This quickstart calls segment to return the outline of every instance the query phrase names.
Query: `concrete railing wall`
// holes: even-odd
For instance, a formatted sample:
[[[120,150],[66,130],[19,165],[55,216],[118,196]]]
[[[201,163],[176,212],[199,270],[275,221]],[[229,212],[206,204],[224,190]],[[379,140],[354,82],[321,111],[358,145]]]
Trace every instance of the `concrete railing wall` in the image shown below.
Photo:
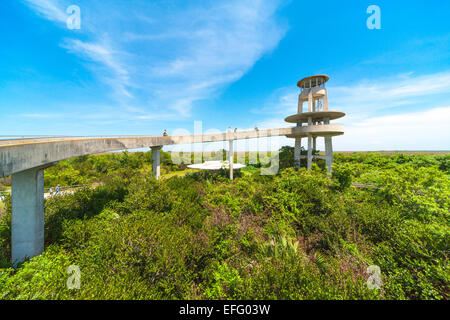
[[[192,135],[176,136],[144,137],[77,138],[31,139],[15,140],[12,142],[0,144],[0,178],[32,168],[79,156],[122,150],[154,147],[167,145],[211,142],[259,138],[275,136],[307,136],[308,134],[325,135],[337,135],[343,133],[343,125],[325,125],[255,130],[219,133],[215,134]]]

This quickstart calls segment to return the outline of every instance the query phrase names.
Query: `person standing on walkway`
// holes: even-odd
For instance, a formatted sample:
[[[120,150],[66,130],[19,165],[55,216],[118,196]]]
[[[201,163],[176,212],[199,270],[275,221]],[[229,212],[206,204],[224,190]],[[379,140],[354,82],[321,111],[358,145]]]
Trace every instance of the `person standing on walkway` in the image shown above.
[[[56,194],[54,195],[59,195],[60,193],[60,186],[59,183],[56,187]]]

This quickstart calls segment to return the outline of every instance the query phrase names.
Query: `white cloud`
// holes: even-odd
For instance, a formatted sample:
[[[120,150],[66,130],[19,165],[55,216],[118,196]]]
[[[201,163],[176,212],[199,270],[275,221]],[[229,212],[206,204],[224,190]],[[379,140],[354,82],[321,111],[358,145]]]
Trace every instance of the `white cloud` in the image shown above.
[[[345,126],[345,133],[341,136],[337,136],[333,138],[333,148],[337,151],[364,151],[397,150],[450,150],[450,106],[446,106],[419,112],[407,112],[394,115],[380,116],[371,118],[367,118],[358,122],[347,122]],[[261,127],[269,127],[273,128],[290,126],[279,119],[266,119]],[[279,141],[280,145],[294,145],[294,139],[290,139],[282,136]],[[317,139],[317,146],[319,150],[324,150],[324,146],[323,139]],[[306,148],[306,139],[302,139],[302,145]]]
[[[338,110],[346,112],[345,117],[334,122],[345,124],[345,134],[335,138],[334,147],[338,150],[429,150],[450,149],[450,107],[447,106],[450,100],[450,72],[439,73],[415,76],[411,73],[379,79],[365,80],[345,86],[328,87],[329,103],[331,110]],[[276,89],[261,112],[271,117],[262,121],[263,127],[281,127],[290,126],[283,121],[286,116],[296,113],[299,90],[295,87]],[[287,144],[293,145],[293,139],[282,140]],[[322,139],[318,139],[318,147],[323,149]]]
[[[41,15],[50,20],[55,22],[66,23],[68,16],[65,11],[66,7],[62,6],[60,2],[52,0],[24,0],[24,2]]]
[[[401,74],[391,77],[372,79],[364,79],[360,80],[356,83],[351,83],[345,86],[331,86],[327,87],[329,99],[329,108],[332,110],[337,110],[366,116],[380,111],[397,107],[412,105],[424,101],[428,102],[428,107],[434,106],[435,102],[429,97],[441,94],[450,94],[450,72],[447,71],[438,73],[415,76],[411,73],[405,74]],[[281,114],[286,116],[297,112],[297,108],[299,89],[295,86],[276,89],[261,112],[269,114]]]
[[[357,123],[346,126],[345,135],[336,138],[336,147],[340,150],[450,150],[450,106],[445,107],[435,108],[420,112],[411,112],[379,117],[369,118]]]
[[[121,106],[129,104],[145,105],[147,112],[165,112],[171,110],[183,117],[189,116],[191,108],[196,101],[212,98],[218,95],[225,86],[241,78],[262,56],[276,47],[287,30],[276,20],[277,1],[250,0],[246,1],[183,2],[180,7],[169,6],[163,1],[135,1],[132,6],[126,2],[110,2],[81,0],[76,3],[81,7],[83,40],[77,39],[66,39],[62,45],[69,51],[95,63],[89,66],[100,80],[112,87]],[[54,0],[28,0],[27,3],[41,15],[52,21],[61,21],[66,19],[61,2]]]
[[[415,76],[411,73],[407,74],[401,74],[397,76],[370,80],[361,80],[357,83],[344,86],[331,87],[328,89],[331,108],[334,109],[352,112],[372,113],[372,112],[384,109],[388,109],[417,103],[418,99],[444,93],[445,94],[450,94],[450,72],[445,72]]]
[[[63,116],[63,114],[53,113],[27,113],[20,116],[28,118],[44,119],[57,118]]]
[[[130,77],[126,67],[122,65],[119,58],[121,52],[115,52],[104,38],[103,43],[93,43],[86,42],[76,39],[68,39],[61,45],[70,52],[79,54],[81,56],[91,61],[100,63],[107,70],[101,69],[101,79],[112,87],[117,95],[132,98],[132,96],[127,89],[130,84]]]
[[[297,113],[298,103],[298,96],[300,92],[298,88],[294,85],[289,87],[284,87],[276,89],[270,96],[265,104],[262,109],[253,109],[251,113],[260,114],[271,114],[278,115],[281,117],[285,117],[292,114]]]

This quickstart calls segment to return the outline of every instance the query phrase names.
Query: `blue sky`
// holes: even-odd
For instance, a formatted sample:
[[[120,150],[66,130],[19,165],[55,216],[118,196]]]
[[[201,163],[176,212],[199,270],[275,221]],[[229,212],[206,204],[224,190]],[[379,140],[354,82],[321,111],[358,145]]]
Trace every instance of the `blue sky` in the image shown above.
[[[327,84],[330,109],[344,111],[348,116],[337,121],[346,125],[346,134],[334,139],[334,150],[449,150],[450,135],[450,2],[441,0],[413,1],[350,0],[346,1],[235,1],[53,0],[7,0],[0,2],[0,135],[158,135],[166,128],[170,134],[194,131],[194,121],[202,121],[203,130],[225,130],[229,125],[240,129],[290,126],[282,119],[296,112],[298,89],[295,84],[301,78],[314,74],[327,74],[331,78]],[[381,30],[369,30],[366,25],[368,5],[378,5],[381,10]],[[81,11],[81,30],[72,30],[67,27],[67,7],[77,4]],[[279,143],[292,145],[293,141],[283,137]]]

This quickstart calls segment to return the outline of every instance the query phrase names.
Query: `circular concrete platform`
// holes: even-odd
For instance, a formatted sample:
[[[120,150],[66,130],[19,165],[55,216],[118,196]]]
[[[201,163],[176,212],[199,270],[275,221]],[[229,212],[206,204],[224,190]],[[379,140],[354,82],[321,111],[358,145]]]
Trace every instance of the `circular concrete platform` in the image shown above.
[[[308,89],[317,85],[316,80],[322,84],[326,83],[329,79],[330,78],[326,75],[314,75],[312,76],[306,77],[297,82],[297,86],[301,88]],[[313,80],[314,78],[314,81],[311,81],[311,86],[309,80]]]
[[[229,169],[229,161],[205,161],[204,163],[187,165],[189,166],[186,167],[193,169],[210,170],[214,171],[222,169]],[[233,163],[233,169],[240,169],[245,167],[245,165],[238,163]]]
[[[325,118],[328,118],[330,120],[334,120],[345,116],[345,112],[335,111],[321,111],[317,112],[307,112],[299,114],[292,115],[285,118],[285,121],[291,123],[306,123],[308,122],[308,118],[311,117],[313,122],[314,121],[324,121]]]
[[[293,128],[293,133],[285,136],[291,138],[299,138],[311,136],[313,137],[336,136],[344,134],[344,126],[339,124],[331,124],[327,125],[315,125],[296,127]]]

